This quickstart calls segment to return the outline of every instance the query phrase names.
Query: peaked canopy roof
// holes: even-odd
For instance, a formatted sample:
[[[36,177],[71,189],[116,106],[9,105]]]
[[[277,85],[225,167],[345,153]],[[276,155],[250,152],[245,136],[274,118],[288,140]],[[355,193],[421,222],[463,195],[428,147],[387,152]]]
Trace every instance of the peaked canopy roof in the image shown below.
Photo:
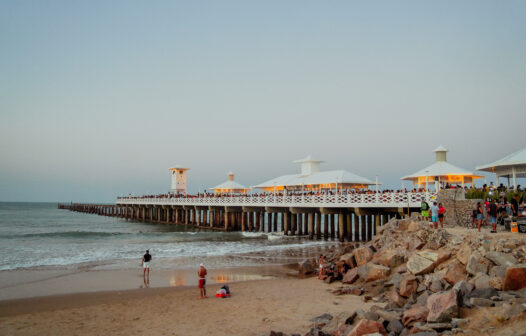
[[[519,166],[526,165],[526,148],[524,148],[492,163],[476,167],[477,170],[492,172],[498,167],[513,166]]]
[[[376,184],[368,179],[344,170],[335,170],[329,171],[316,172],[306,176],[299,174],[284,175],[264,182],[253,187],[260,188],[271,188],[279,186],[292,186],[296,187],[298,186],[330,184],[347,184],[370,185]]]
[[[215,187],[211,188],[213,190],[234,190],[232,191],[239,190],[246,190],[250,189],[234,181],[232,181],[228,180],[223,183],[220,184]]]
[[[454,165],[447,162],[446,155],[447,149],[442,146],[440,146],[433,151],[436,153],[436,162],[410,175],[405,176],[400,179],[405,180],[409,180],[415,182],[420,182],[428,180],[434,180],[435,176],[441,180],[457,183],[460,182],[466,182],[470,183],[475,179],[483,176],[476,175],[472,172]]]

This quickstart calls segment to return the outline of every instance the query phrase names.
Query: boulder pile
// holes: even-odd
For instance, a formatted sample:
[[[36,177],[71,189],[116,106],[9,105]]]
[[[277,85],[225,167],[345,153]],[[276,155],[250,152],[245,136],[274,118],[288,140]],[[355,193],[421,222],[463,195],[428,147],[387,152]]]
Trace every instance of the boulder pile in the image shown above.
[[[348,269],[344,274],[331,274],[324,279],[328,283],[341,280],[342,285],[332,291],[336,295],[359,295],[365,301],[371,300],[375,304],[367,311],[361,310],[343,313],[337,320],[327,314],[314,319],[311,330],[298,335],[329,335],[340,336],[381,335],[447,335],[461,332],[468,322],[460,317],[460,309],[475,309],[481,307],[502,307],[496,312],[498,321],[504,321],[526,312],[526,237],[491,239],[480,234],[453,235],[442,229],[436,230],[430,228],[428,223],[409,219],[394,219],[379,229],[373,240],[360,246],[353,246],[333,251],[326,256],[330,269]],[[304,270],[317,269],[314,261],[303,262]],[[271,335],[282,334],[272,331]]]

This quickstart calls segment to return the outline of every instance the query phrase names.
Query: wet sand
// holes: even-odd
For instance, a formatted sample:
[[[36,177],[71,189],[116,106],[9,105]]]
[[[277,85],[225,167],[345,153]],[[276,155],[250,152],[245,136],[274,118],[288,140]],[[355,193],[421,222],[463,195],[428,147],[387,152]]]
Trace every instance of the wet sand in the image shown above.
[[[4,271],[0,271],[0,301],[14,299],[78,293],[140,289],[148,287],[153,288],[173,287],[196,286],[198,282],[197,269],[193,270],[186,269],[180,270],[160,270],[152,269],[149,283],[144,282],[142,268],[115,270],[107,270],[75,268],[77,269],[35,269]],[[297,275],[297,265],[285,266],[269,266],[243,267],[216,269],[208,269],[208,284],[243,281],[283,278]]]
[[[197,287],[144,288],[125,291],[100,292],[89,294],[75,294],[13,300],[0,302],[0,335],[56,335],[60,334],[77,335],[212,335],[257,335],[268,334],[270,330],[278,330],[289,333],[307,331],[310,324],[309,319],[324,313],[336,314],[342,311],[351,312],[356,309],[368,307],[359,297],[349,295],[336,297],[328,291],[339,284],[328,285],[314,278],[302,279],[291,279],[258,280],[231,283],[232,298],[223,299],[214,297],[215,291],[222,285],[218,284],[208,285],[208,299],[199,299],[199,292]]]

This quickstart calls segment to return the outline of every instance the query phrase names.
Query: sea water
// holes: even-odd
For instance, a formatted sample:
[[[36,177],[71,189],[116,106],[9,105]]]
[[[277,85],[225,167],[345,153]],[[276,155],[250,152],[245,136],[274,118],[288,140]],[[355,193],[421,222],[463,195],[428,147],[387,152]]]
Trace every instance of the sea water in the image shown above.
[[[98,269],[124,269],[137,267],[145,251],[149,248],[156,268],[195,268],[200,262],[206,262],[208,267],[227,267],[284,264],[297,262],[308,257],[313,257],[335,243],[322,241],[310,240],[305,237],[289,237],[278,233],[216,232],[196,229],[191,226],[141,222],[58,209],[56,203],[0,203],[0,270],[10,270],[26,268],[73,268],[86,267]]]

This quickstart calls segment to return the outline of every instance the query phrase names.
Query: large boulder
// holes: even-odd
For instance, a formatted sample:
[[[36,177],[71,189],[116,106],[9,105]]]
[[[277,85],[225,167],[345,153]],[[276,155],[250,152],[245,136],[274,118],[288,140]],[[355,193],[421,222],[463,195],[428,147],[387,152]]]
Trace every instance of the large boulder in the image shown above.
[[[402,319],[402,323],[407,327],[411,326],[416,322],[422,321],[426,321],[429,311],[426,307],[419,305],[414,305],[409,309],[404,311],[404,313]]]
[[[405,299],[401,296],[399,294],[396,288],[394,286],[389,292],[386,297],[387,300],[395,305],[399,307],[402,307],[405,303]]]
[[[345,262],[348,266],[352,267],[356,267],[355,266],[354,260],[353,253],[347,253],[340,256],[339,260]]]
[[[512,266],[516,264],[517,264],[517,259],[511,254],[507,253],[503,253],[494,251],[490,251],[485,254],[484,257],[489,260],[493,262],[495,265],[500,266]]]
[[[384,266],[371,263],[366,264],[358,267],[358,272],[359,276],[367,282],[375,281],[377,280],[386,278],[390,272],[390,268]]]
[[[387,335],[387,334],[384,327],[382,323],[375,321],[363,319],[359,321],[357,325],[352,329],[350,333],[347,334],[347,336],[359,336],[371,334],[378,333],[382,335]]]
[[[473,297],[478,298],[490,299],[491,297],[498,296],[498,294],[496,290],[493,288],[490,287],[486,288],[476,289],[470,292],[468,296],[471,298]]]
[[[402,251],[394,249],[389,249],[376,254],[371,261],[376,264],[382,265],[387,267],[394,268],[404,263],[405,261],[405,253]]]
[[[455,261],[450,263],[447,267],[445,277],[444,275],[444,280],[453,285],[462,280],[465,280],[467,277],[467,273],[464,266],[459,261]]]
[[[399,290],[400,295],[406,297],[407,297],[411,296],[411,294],[416,292],[418,287],[418,282],[415,276],[410,274],[408,274],[403,277],[400,283]]]
[[[360,266],[365,264],[372,260],[374,254],[371,248],[370,248],[366,246],[361,246],[363,247],[358,248],[353,251],[353,255],[357,266]]]
[[[466,269],[469,274],[474,275],[478,273],[482,273],[487,274],[488,272],[488,266],[487,264],[483,262],[481,254],[479,252],[475,251],[469,257],[468,261],[466,265]]]
[[[472,249],[469,245],[465,244],[458,250],[456,257],[463,265],[466,265],[468,261],[470,256],[472,253]]]
[[[448,290],[450,291],[432,294],[427,301],[427,308],[429,309],[429,313],[427,317],[427,322],[449,322],[453,318],[459,317],[458,295],[455,290]]]
[[[415,253],[409,259],[407,263],[407,267],[408,271],[415,275],[424,274],[429,272],[433,270],[435,266],[434,261],[425,257]]]
[[[526,287],[526,264],[521,264],[512,267],[508,267],[505,275],[503,287],[503,291],[515,290],[519,290]]]
[[[359,277],[358,272],[358,268],[354,268],[347,271],[342,280],[342,283],[345,284],[351,284],[355,282]]]
[[[481,289],[490,287],[490,277],[486,274],[483,273],[479,273],[469,281],[475,286],[476,289]]]

